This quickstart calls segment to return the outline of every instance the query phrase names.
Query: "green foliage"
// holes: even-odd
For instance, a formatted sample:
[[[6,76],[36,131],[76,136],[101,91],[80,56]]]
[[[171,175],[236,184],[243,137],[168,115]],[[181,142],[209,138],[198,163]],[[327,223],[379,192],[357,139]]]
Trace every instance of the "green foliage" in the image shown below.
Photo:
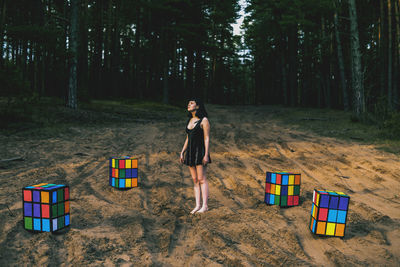
[[[384,131],[389,138],[394,138],[392,139],[400,140],[400,112],[394,112],[390,114],[389,118],[384,121],[383,126]]]

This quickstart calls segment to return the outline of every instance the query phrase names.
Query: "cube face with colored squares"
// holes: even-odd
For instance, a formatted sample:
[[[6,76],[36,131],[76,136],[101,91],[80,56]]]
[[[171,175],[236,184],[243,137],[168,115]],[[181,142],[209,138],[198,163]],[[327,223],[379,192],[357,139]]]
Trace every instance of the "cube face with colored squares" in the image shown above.
[[[138,186],[138,162],[137,158],[125,156],[127,157],[119,157],[121,158],[114,157],[110,158],[110,162],[109,171],[110,169],[109,178],[109,185],[116,188],[132,188]]]
[[[314,189],[310,223],[309,228],[314,234],[328,236],[344,237],[347,218],[348,209],[350,197],[347,195],[341,192],[325,190],[318,190]]]
[[[65,228],[70,225],[70,195],[69,186],[65,185],[42,183],[36,185],[24,187],[22,190],[23,208],[23,218],[24,228],[28,230],[42,232],[54,232]]]
[[[295,206],[299,205],[300,190],[301,178],[301,174],[297,174],[288,172],[267,172],[266,177],[265,197],[264,202],[269,205],[277,205],[283,207]]]

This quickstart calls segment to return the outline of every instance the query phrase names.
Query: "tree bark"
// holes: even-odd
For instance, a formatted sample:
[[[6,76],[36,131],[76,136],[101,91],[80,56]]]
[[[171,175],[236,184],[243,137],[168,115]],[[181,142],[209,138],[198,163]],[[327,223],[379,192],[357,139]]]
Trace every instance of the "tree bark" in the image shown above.
[[[102,61],[102,51],[103,51],[102,47],[103,41],[103,4],[102,0],[98,0],[93,8],[94,10],[95,25],[94,26],[94,44],[92,61],[91,66],[91,78],[92,82],[91,89],[91,96],[96,97],[100,96],[101,81]]]
[[[4,35],[4,29],[6,14],[6,0],[2,0],[1,6],[2,6],[1,12],[0,27],[0,67],[4,66],[3,65],[3,59]]]
[[[347,92],[347,88],[345,75],[344,64],[342,48],[339,31],[338,28],[338,17],[337,10],[335,7],[334,18],[334,25],[335,33],[337,48],[337,53],[339,69],[340,79],[340,83],[342,88],[343,106],[345,111],[349,111],[349,104]]]
[[[363,72],[361,64],[361,55],[359,43],[359,37],[358,28],[356,7],[355,0],[349,0],[350,29],[350,44],[351,48],[352,68],[352,81],[354,96],[354,104],[353,108],[356,116],[358,119],[362,120],[365,112],[364,87],[363,80]]]
[[[70,48],[69,46],[70,54],[70,70],[69,83],[68,98],[67,107],[74,109],[77,109],[77,51],[78,29],[78,0],[71,0],[71,21],[70,25],[71,29],[70,30]]]
[[[393,109],[393,98],[392,77],[392,30],[392,26],[391,5],[391,0],[388,0],[388,7],[387,5],[388,11],[388,77],[387,91],[388,93],[388,107],[390,110]]]
[[[79,52],[78,63],[78,71],[77,69],[78,75],[78,88],[83,91],[84,89],[86,97],[89,97],[88,89],[88,18],[88,0],[82,0],[81,3],[80,8],[79,31],[79,44],[78,48]]]
[[[385,78],[386,74],[385,70],[386,68],[385,61],[385,57],[386,57],[384,40],[385,40],[384,36],[385,22],[384,24],[385,18],[384,5],[383,1],[385,0],[380,0],[380,4],[379,33],[379,40],[378,44],[379,48],[379,52],[380,72],[380,76],[379,74],[380,80],[380,95],[383,96],[385,95]]]
[[[399,16],[400,16],[399,12],[400,6],[400,0],[398,0],[395,4],[395,11],[396,31],[396,35],[397,49],[394,50],[397,51],[397,57],[395,57],[395,61],[396,63],[394,72],[395,74],[394,81],[395,83],[393,87],[393,94],[394,102],[393,100],[394,107],[397,111],[398,110],[400,106],[399,92],[400,80],[399,82],[400,77],[400,73],[399,75],[400,69],[400,20]]]

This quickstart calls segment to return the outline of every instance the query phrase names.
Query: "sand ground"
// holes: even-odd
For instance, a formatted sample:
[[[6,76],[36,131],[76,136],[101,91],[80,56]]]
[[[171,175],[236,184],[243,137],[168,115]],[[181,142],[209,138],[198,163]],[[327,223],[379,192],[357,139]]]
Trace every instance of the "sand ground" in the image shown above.
[[[179,164],[179,155],[185,136],[185,120],[134,121],[103,125],[83,125],[71,127],[64,133],[54,136],[34,136],[27,138],[20,135],[0,136],[1,158],[23,157],[24,161],[16,161],[0,164],[0,266],[43,265],[104,266],[219,266],[313,265],[322,266],[376,265],[400,266],[400,157],[380,151],[373,146],[319,136],[307,131],[295,131],[275,118],[276,107],[227,107],[209,105],[211,124],[211,155],[213,162],[207,169],[210,188],[209,213],[194,216],[189,214],[194,205],[192,182],[187,167]],[[24,230],[22,220],[21,187],[42,182],[67,183],[71,189],[71,229],[56,234],[46,233],[33,234]],[[314,236],[308,229],[313,188],[343,191],[351,196],[350,208],[345,239]],[[301,172],[302,178],[300,206],[286,209],[263,204],[265,173],[272,170],[283,170]],[[131,155],[139,157],[139,171],[140,187],[123,191],[108,186],[108,157]]]

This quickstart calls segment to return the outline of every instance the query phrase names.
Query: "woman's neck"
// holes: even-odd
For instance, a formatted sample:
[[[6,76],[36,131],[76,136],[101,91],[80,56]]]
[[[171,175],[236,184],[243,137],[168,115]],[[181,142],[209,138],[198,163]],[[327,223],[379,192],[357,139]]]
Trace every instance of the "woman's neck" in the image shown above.
[[[199,119],[196,115],[196,111],[195,111],[193,112],[192,113],[192,118],[198,118]]]

